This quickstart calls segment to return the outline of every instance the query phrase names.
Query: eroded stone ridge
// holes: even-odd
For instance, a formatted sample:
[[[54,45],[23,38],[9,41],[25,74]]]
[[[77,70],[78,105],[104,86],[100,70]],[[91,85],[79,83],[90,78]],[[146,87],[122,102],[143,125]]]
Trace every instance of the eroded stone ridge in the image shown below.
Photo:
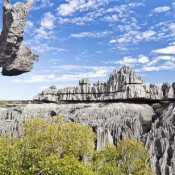
[[[10,2],[10,0],[5,0],[5,2],[3,8],[3,26],[2,31],[0,37],[0,67],[2,67],[2,75],[11,76],[15,75],[19,75],[23,73],[31,71],[33,67],[33,61],[38,59],[37,55],[32,54],[31,50],[23,43],[24,31],[27,16],[32,5],[33,1],[34,0],[27,0],[25,4],[20,2],[18,2],[13,5]]]
[[[98,82],[91,85],[89,79],[85,78],[79,81],[79,85],[73,87],[69,87],[61,89],[58,89],[54,86],[49,87],[51,88],[46,89],[36,96],[34,98],[35,101],[53,102],[68,101],[100,101],[123,100],[161,100],[174,99],[175,95],[174,96],[175,88],[175,83],[172,84],[166,83],[163,84],[161,89],[154,84],[145,84],[141,78],[137,76],[131,68],[127,66],[123,66],[119,71],[114,71],[110,76],[107,82],[104,83]]]
[[[102,103],[88,103],[56,104],[51,103],[49,104],[29,104],[24,106],[20,106],[5,108],[0,108],[0,135],[6,133],[16,134],[20,132],[20,122],[25,121],[36,116],[40,116],[46,119],[56,115],[65,117],[66,121],[72,121],[84,125],[88,125],[92,127],[94,132],[97,134],[97,145],[96,149],[99,150],[103,148],[105,144],[109,142],[113,144],[116,144],[118,140],[128,138],[136,139],[141,141],[147,146],[150,157],[150,165],[155,174],[160,175],[175,175],[175,144],[174,140],[175,136],[175,103],[171,103],[166,107],[161,107],[154,111],[152,107],[146,104],[120,103]]]

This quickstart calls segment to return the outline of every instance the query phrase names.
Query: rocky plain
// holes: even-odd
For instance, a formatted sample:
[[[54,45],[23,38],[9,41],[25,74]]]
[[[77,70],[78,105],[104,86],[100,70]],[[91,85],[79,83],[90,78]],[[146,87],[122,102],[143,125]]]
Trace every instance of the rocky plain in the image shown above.
[[[148,149],[150,161],[150,165],[155,174],[162,175],[175,175],[175,144],[174,140],[175,136],[175,113],[174,90],[174,84],[164,83],[161,88],[160,88],[153,84],[146,85],[128,66],[123,66],[119,71],[115,71],[104,84],[99,82],[91,85],[88,79],[84,79],[80,81],[78,86],[61,89],[57,89],[54,85],[34,97],[35,104],[19,105],[14,105],[4,108],[0,108],[0,134],[9,133],[14,135],[20,132],[20,122],[35,117],[42,117],[46,119],[55,116],[63,116],[69,122],[75,122],[84,125],[90,125],[97,136],[96,150],[99,150],[103,148],[107,142],[113,144],[117,144],[117,141],[121,139],[130,138],[143,142]]]

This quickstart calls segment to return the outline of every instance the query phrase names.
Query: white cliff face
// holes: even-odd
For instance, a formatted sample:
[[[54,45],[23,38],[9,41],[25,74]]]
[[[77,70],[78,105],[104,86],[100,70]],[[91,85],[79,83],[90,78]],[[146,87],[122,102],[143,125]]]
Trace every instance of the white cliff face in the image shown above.
[[[73,87],[67,87],[62,89],[50,88],[46,89],[36,96],[34,98],[35,101],[54,102],[67,101],[77,101],[81,102],[92,101],[108,101],[133,100],[138,101],[136,100],[144,101],[142,100],[148,101],[168,99],[174,99],[175,85],[171,85],[167,83],[163,84],[161,90],[154,84],[148,84],[150,85],[145,84],[141,78],[135,75],[135,72],[128,67],[124,66],[118,71],[114,71],[112,75],[110,75],[109,79],[104,83],[97,82],[92,85],[90,84],[88,79],[82,79],[77,86]]]
[[[33,67],[33,60],[37,60],[37,56],[33,54],[32,53],[30,49],[23,43],[24,31],[27,16],[32,5],[33,1],[34,0],[27,0],[26,4],[19,2],[18,2],[13,5],[10,2],[10,0],[5,0],[5,2],[3,8],[3,26],[2,31],[0,37],[0,67],[2,67],[2,75],[10,76],[15,75],[19,75],[25,72],[29,72]]]
[[[66,121],[73,121],[82,125],[90,125],[97,134],[97,142],[96,149],[99,150],[104,147],[107,142],[111,143],[116,144],[118,140],[126,138],[132,138],[143,142],[147,146],[150,157],[150,165],[152,169],[156,174],[161,175],[175,175],[175,151],[175,144],[174,140],[175,136],[175,103],[171,103],[167,108],[157,110],[155,113],[152,107],[146,104],[117,103],[100,103],[62,104],[58,105],[56,104],[50,103],[48,104],[30,104],[25,106],[21,106],[5,108],[0,108],[0,134],[9,133],[16,134],[20,132],[20,122],[24,120],[25,121],[31,118],[38,116],[45,118],[49,118],[56,115],[65,117]]]

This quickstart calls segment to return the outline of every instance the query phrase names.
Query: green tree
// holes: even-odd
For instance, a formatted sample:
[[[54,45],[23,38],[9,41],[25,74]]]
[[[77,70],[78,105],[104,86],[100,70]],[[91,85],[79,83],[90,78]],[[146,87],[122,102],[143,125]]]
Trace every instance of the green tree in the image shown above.
[[[5,175],[9,174],[10,175],[15,174],[13,175],[23,174],[27,175],[32,174],[48,174],[73,175],[74,172],[81,175],[91,175],[89,173],[91,169],[87,164],[83,163],[84,159],[88,159],[88,158],[93,156],[94,149],[95,135],[92,130],[89,126],[82,126],[78,124],[74,123],[65,123],[62,118],[54,118],[49,120],[45,120],[41,118],[35,118],[23,124],[22,129],[23,135],[14,137],[8,136],[2,136],[0,141],[0,174]]]
[[[117,146],[112,145],[108,144],[105,148],[98,152],[94,157],[94,169],[99,175],[103,174],[104,175],[117,175],[115,174],[122,175],[130,175],[128,174],[135,175],[153,175],[153,173],[149,167],[148,162],[148,156],[147,151],[143,144],[137,141],[129,139],[125,139],[118,142]]]
[[[74,123],[66,123],[62,117],[55,117],[48,120],[41,118],[35,118],[23,123],[21,127],[22,129],[22,135],[13,136],[7,135],[0,136],[0,174],[3,175],[128,175],[153,175],[148,165],[147,149],[139,142],[128,139],[118,142],[117,146],[107,144],[105,148],[98,152],[94,150],[94,145],[96,137],[92,130],[89,126],[84,126]]]

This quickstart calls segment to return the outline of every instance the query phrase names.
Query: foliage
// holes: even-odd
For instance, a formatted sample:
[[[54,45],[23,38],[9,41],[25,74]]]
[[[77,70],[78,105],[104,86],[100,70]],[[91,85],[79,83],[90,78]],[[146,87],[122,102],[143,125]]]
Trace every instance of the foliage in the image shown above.
[[[117,146],[110,145],[106,145],[106,147],[97,153],[94,158],[94,168],[97,172],[97,174],[102,175],[100,174],[107,175],[117,175],[115,174],[121,175],[125,175],[129,174],[134,175],[153,175],[152,171],[151,170],[148,165],[148,160],[147,151],[143,144],[137,141],[129,139],[119,141],[118,142]]]
[[[8,135],[6,136],[2,136],[0,141],[0,174],[5,175],[9,174],[13,174],[17,175],[23,174],[27,175],[32,174],[49,174],[72,175],[76,172],[83,172],[79,174],[85,175],[85,174],[89,175],[88,171],[88,167],[81,161],[78,160],[81,158],[85,158],[88,156],[92,156],[94,149],[95,134],[93,133],[91,128],[87,126],[82,126],[75,123],[65,123],[62,118],[57,118],[51,119],[47,121],[41,118],[35,118],[23,124],[23,136],[12,137]]]
[[[105,148],[98,152],[94,150],[94,145],[96,137],[89,126],[84,126],[74,123],[67,123],[60,117],[57,117],[47,120],[40,118],[35,118],[27,121],[22,124],[22,135],[14,136],[6,135],[0,136],[0,174],[3,175],[50,175],[124,175],[128,174],[139,175],[151,175],[152,173],[148,166],[147,152],[144,146],[139,142],[127,139],[123,141],[119,141],[117,146],[107,145]]]

